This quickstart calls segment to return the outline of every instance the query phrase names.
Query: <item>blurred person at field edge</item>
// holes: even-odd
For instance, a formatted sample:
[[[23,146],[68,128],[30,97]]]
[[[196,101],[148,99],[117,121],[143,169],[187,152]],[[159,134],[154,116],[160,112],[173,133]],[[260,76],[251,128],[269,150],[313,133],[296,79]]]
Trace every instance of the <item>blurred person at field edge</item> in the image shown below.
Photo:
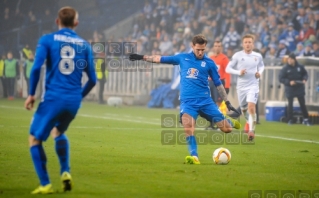
[[[25,62],[23,66],[24,75],[27,85],[27,93],[29,93],[30,83],[30,76],[32,67],[34,63],[34,57],[32,53],[30,54],[29,54],[28,58]]]
[[[7,96],[7,90],[5,77],[4,72],[4,66],[5,56],[4,54],[0,60],[0,79],[2,87],[3,94],[3,98],[6,98]]]
[[[6,83],[5,83],[7,86],[8,100],[13,100],[15,95],[15,88],[16,78],[19,74],[19,65],[17,60],[13,58],[13,56],[12,52],[8,52],[7,55],[7,59],[5,59],[4,64],[4,75],[6,79]]]
[[[105,56],[103,53],[100,53],[98,56],[97,60],[96,58],[95,68],[96,74],[98,81],[99,85],[98,94],[98,103],[101,104],[105,104],[104,97],[104,91],[105,83],[107,82],[108,74],[108,70],[106,69]]]
[[[25,60],[29,59],[30,55],[33,54],[33,53],[28,44],[27,43],[23,49],[22,48],[22,53],[23,57]]]
[[[303,116],[303,124],[309,126],[310,126],[310,124],[308,120],[308,112],[305,103],[305,84],[308,79],[308,75],[306,70],[303,65],[300,65],[296,59],[295,53],[291,53],[288,58],[286,66],[284,66],[281,70],[279,74],[279,81],[283,84],[285,85],[285,94],[288,100],[288,123],[289,125],[293,124],[293,100],[296,96],[298,99]]]

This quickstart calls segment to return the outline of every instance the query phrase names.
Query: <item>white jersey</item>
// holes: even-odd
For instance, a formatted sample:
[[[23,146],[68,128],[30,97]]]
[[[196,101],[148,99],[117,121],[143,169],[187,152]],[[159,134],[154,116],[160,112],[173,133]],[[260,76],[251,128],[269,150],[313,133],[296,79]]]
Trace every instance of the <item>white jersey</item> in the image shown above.
[[[232,57],[226,68],[226,72],[231,74],[238,75],[237,82],[237,91],[240,90],[256,89],[259,90],[259,77],[257,80],[255,76],[256,72],[259,72],[261,75],[264,70],[264,66],[263,59],[261,54],[253,51],[249,54],[245,53],[242,49],[242,51],[236,52]],[[246,69],[246,74],[240,76],[240,71],[244,69]]]

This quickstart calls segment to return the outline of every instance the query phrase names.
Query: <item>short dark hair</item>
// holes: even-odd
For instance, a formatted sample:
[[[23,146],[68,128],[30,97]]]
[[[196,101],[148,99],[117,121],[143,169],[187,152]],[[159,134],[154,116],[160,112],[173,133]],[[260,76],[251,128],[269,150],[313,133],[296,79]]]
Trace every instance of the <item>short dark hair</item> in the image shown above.
[[[74,27],[75,24],[74,23],[76,18],[78,14],[76,10],[74,8],[66,6],[67,7],[62,7],[58,12],[58,17],[62,25],[66,27]]]
[[[195,35],[192,40],[192,44],[194,45],[198,44],[202,45],[203,44],[207,44],[207,40],[205,36],[201,34],[197,34],[199,35]]]

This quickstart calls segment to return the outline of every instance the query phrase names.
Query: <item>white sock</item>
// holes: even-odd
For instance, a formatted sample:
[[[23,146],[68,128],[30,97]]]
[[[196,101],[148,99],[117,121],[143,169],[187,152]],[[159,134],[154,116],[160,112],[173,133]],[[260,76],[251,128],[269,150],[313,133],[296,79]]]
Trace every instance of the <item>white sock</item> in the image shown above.
[[[249,120],[248,118],[249,127],[249,131],[254,131],[255,129],[256,118],[256,114],[249,114]]]
[[[253,130],[255,131],[256,126],[256,122],[257,118],[256,114],[254,114],[253,119],[254,123],[253,121]]]

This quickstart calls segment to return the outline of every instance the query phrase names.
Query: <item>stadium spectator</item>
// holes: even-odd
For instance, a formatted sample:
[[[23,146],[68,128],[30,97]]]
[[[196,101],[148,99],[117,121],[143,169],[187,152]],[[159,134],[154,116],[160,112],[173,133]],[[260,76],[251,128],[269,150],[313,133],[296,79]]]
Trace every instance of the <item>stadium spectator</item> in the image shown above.
[[[294,24],[296,25],[294,26],[298,32],[299,31],[302,29],[302,25],[307,21],[307,18],[304,7],[300,4],[298,4],[298,15],[296,15],[295,20],[297,23]]]
[[[161,54],[166,55],[172,54],[173,53],[172,49],[173,51],[173,45],[171,41],[170,40],[167,35],[166,35],[163,40],[164,41],[161,41],[159,45],[159,49],[161,50]]]
[[[236,48],[237,48],[239,44],[241,38],[239,34],[236,31],[234,26],[230,26],[229,30],[226,35],[223,39],[222,43],[223,43],[224,48],[226,48],[226,51],[229,47]]]
[[[313,53],[312,46],[309,42],[309,44],[307,44],[304,50],[303,55],[303,56],[307,57],[308,56],[313,56]]]
[[[295,55],[298,56],[303,56],[304,50],[304,46],[302,42],[299,42],[297,45],[296,50],[294,52]]]
[[[285,40],[288,45],[287,47],[290,52],[295,51],[296,47],[296,43],[298,38],[298,33],[293,27],[293,23],[290,22],[288,25],[288,28],[279,36],[279,40]]]
[[[307,40],[311,35],[315,35],[315,30],[311,27],[309,25],[309,21],[305,21],[303,24],[303,28],[300,30],[298,39],[300,40],[298,41],[303,41],[303,42]]]
[[[269,48],[266,52],[264,56],[264,58],[273,59],[277,58],[276,57],[276,47],[273,45],[269,45]]]
[[[316,37],[318,40],[319,36],[319,10],[315,12],[315,21],[314,28],[316,33]]]
[[[151,22],[152,8],[151,3],[150,5],[149,1],[145,1],[144,7],[143,8],[143,12],[146,18],[148,24],[152,23]]]
[[[286,41],[284,40],[280,40],[278,50],[276,52],[276,58],[283,58],[284,56],[289,54],[289,51],[287,47],[286,46]]]
[[[312,45],[313,51],[313,56],[315,57],[319,57],[319,46],[318,42],[314,42]]]

